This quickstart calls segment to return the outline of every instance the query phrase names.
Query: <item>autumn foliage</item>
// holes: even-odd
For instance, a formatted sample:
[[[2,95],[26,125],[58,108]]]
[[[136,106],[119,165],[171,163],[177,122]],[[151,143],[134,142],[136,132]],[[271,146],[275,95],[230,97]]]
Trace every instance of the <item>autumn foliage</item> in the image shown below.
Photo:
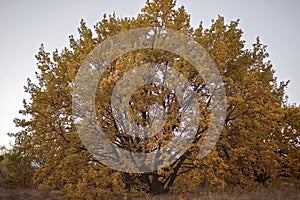
[[[175,0],[147,0],[145,6],[137,17],[120,19],[114,15],[106,16],[94,26],[93,32],[82,20],[79,29],[79,38],[69,37],[69,45],[60,52],[56,49],[53,53],[46,52],[42,45],[36,56],[38,69],[36,83],[29,80],[25,89],[31,96],[29,102],[24,100],[24,109],[20,111],[24,118],[15,120],[17,126],[23,129],[14,135],[16,139],[14,150],[18,156],[25,155],[35,170],[32,184],[36,186],[46,185],[63,191],[67,199],[96,199],[111,193],[118,194],[138,192],[147,193],[163,193],[180,188],[191,189],[202,187],[251,186],[259,184],[268,185],[279,177],[287,177],[300,178],[299,146],[300,114],[299,107],[287,105],[285,94],[286,82],[277,82],[266,48],[258,38],[251,49],[247,49],[242,38],[244,32],[238,27],[239,20],[225,24],[223,17],[219,16],[208,29],[204,28],[201,23],[195,28],[190,25],[190,17],[183,7],[175,8]],[[161,27],[179,31],[192,38],[202,46],[216,63],[226,88],[226,114],[222,133],[213,151],[203,158],[198,155],[202,140],[207,130],[203,128],[198,131],[192,144],[172,165],[151,172],[134,174],[113,170],[104,165],[92,156],[81,141],[76,130],[72,113],[72,88],[78,69],[86,57],[95,47],[106,39],[120,32],[143,27]],[[99,123],[110,141],[127,150],[138,152],[148,152],[167,144],[177,126],[180,119],[178,114],[179,104],[173,92],[158,85],[146,85],[135,91],[130,100],[132,113],[136,123],[145,124],[149,123],[149,107],[156,102],[164,106],[165,110],[169,113],[167,123],[162,131],[152,138],[145,140],[136,139],[129,135],[121,134],[115,124],[110,105],[110,96],[117,82],[125,72],[143,63],[153,63],[166,64],[182,73],[199,95],[198,100],[201,114],[210,112],[209,94],[206,89],[205,83],[193,66],[181,57],[165,51],[154,49],[148,49],[131,52],[115,60],[100,81],[96,99],[96,106]],[[206,115],[201,123],[209,124],[209,114]]]

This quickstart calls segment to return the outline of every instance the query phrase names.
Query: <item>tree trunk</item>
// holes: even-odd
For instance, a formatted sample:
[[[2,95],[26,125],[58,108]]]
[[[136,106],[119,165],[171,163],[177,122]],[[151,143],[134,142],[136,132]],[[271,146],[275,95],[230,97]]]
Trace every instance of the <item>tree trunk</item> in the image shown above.
[[[164,188],[164,183],[160,181],[159,182],[159,177],[161,177],[157,174],[153,174],[153,176],[152,174],[153,178],[151,182],[150,183],[150,193],[153,194],[160,194],[166,192]]]

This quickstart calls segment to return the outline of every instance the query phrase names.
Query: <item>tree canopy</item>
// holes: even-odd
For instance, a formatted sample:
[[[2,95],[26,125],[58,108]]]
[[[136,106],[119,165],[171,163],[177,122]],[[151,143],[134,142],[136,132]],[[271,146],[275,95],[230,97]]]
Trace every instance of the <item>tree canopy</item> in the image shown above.
[[[14,134],[16,141],[14,148],[28,159],[35,168],[34,184],[39,185],[43,184],[62,190],[68,198],[95,199],[107,193],[122,193],[126,191],[140,191],[154,193],[162,193],[178,187],[192,188],[203,186],[211,186],[224,187],[228,185],[237,185],[250,186],[258,183],[264,185],[280,176],[291,176],[299,179],[299,150],[300,108],[295,106],[288,106],[285,97],[286,82],[277,82],[265,45],[257,38],[251,49],[247,49],[242,38],[243,32],[239,27],[239,20],[225,24],[222,15],[212,22],[211,28],[204,28],[201,22],[197,28],[190,25],[190,16],[183,7],[175,8],[175,0],[147,0],[143,9],[135,18],[119,18],[114,15],[104,15],[102,20],[95,25],[93,30],[87,27],[83,19],[78,30],[80,38],[69,37],[69,46],[60,51],[46,52],[42,44],[36,56],[38,69],[36,75],[38,82],[34,83],[29,78],[25,91],[31,95],[29,102],[24,100],[24,109],[19,112],[25,117],[14,121],[23,130]],[[205,158],[200,158],[198,153],[209,125],[211,108],[209,98],[213,94],[208,92],[205,82],[195,68],[180,56],[158,49],[144,49],[130,52],[114,60],[109,66],[99,82],[96,97],[97,116],[100,125],[111,142],[128,151],[141,152],[149,152],[166,145],[171,138],[175,137],[174,133],[181,119],[178,111],[180,107],[174,91],[156,84],[149,84],[136,89],[130,99],[131,114],[136,124],[149,124],[151,118],[149,110],[156,103],[160,104],[168,116],[162,130],[152,137],[145,139],[135,138],[120,131],[116,125],[110,102],[113,89],[124,74],[143,63],[155,63],[171,67],[186,78],[194,91],[198,94],[197,99],[201,116],[201,126],[188,149],[170,165],[151,172],[143,173],[130,173],[114,170],[104,165],[92,155],[81,141],[75,126],[72,111],[72,92],[76,75],[82,63],[93,49],[105,40],[121,32],[144,27],[158,27],[176,30],[190,37],[204,48],[214,61],[222,77],[226,91],[226,115],[222,132],[214,149]]]

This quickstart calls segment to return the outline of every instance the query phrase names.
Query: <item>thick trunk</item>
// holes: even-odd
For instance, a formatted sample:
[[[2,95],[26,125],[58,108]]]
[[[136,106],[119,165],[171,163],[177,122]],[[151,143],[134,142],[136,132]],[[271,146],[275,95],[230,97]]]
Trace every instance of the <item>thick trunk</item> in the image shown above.
[[[163,176],[161,175],[156,171],[149,173],[145,173],[138,175],[125,173],[124,176],[124,180],[126,185],[126,189],[129,190],[131,189],[131,185],[140,186],[140,183],[144,186],[148,187],[144,189],[152,194],[159,194],[168,192],[173,185],[178,175],[179,170],[182,166],[182,165],[188,156],[190,156],[191,151],[186,151],[185,153],[172,164],[168,167],[172,169],[172,173],[167,173]],[[201,134],[208,129],[206,127],[200,131],[198,131],[198,133],[193,142],[194,143],[198,142],[201,138]],[[163,182],[159,179],[160,178],[162,178]]]
[[[152,176],[153,178],[150,184],[150,193],[153,194],[160,194],[165,192],[164,187],[164,183],[160,181],[159,182],[159,177],[161,177],[157,174],[153,174]]]
[[[131,191],[129,190],[131,190],[131,186],[135,183],[132,176],[128,173],[124,173],[123,176],[124,181],[125,185],[125,190]]]

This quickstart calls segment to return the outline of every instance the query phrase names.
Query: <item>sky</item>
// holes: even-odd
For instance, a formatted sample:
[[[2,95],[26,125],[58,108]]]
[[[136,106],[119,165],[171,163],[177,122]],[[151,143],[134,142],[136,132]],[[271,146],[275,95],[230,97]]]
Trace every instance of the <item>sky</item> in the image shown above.
[[[21,116],[17,113],[22,107],[22,100],[29,97],[24,91],[24,86],[28,77],[34,79],[34,74],[37,70],[35,56],[42,42],[48,51],[60,50],[68,45],[68,36],[73,35],[77,37],[77,30],[80,20],[84,19],[91,29],[96,22],[101,20],[104,13],[109,14],[115,13],[118,17],[136,16],[144,5],[144,0],[63,0],[25,0],[0,0],[0,89],[1,93],[0,104],[0,144],[9,147],[9,143],[14,139],[7,137],[7,132],[17,132],[12,119]],[[224,16],[227,23],[233,20],[240,19],[240,27],[244,32],[244,39],[248,48],[256,41],[256,36],[260,37],[262,43],[268,45],[269,58],[272,63],[279,81],[291,80],[287,90],[290,103],[300,104],[300,94],[299,90],[300,82],[300,63],[299,59],[300,55],[298,48],[300,44],[300,1],[296,0],[256,0],[252,1],[246,0],[212,0],[208,1],[200,0],[177,0],[177,6],[184,5],[187,11],[191,16],[191,23],[195,28],[202,20],[205,27],[210,27],[212,19],[216,19],[218,15]]]

